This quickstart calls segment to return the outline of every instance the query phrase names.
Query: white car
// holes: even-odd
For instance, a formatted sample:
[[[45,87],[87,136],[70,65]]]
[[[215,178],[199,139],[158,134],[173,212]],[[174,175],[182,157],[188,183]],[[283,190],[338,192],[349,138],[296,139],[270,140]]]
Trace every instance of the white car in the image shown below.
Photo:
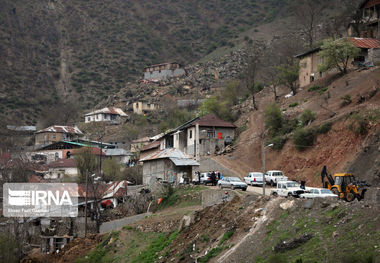
[[[233,189],[231,190],[237,189],[241,189],[245,192],[248,186],[248,185],[242,181],[241,180],[240,178],[236,177],[223,177],[222,179],[218,181],[218,186],[221,188],[225,188],[227,187]]]
[[[308,190],[304,193],[299,196],[302,198],[318,198],[316,197],[323,198],[338,198],[338,195],[333,194],[330,190],[327,189],[313,188],[309,190]]]
[[[249,185],[262,185],[263,183],[263,173],[259,172],[249,172],[247,176],[245,177],[244,178],[245,183],[247,183]]]
[[[292,196],[294,197],[298,197],[305,192],[305,190],[301,188],[299,183],[292,181],[279,181],[277,184],[277,188],[272,190],[271,191],[271,195],[276,196],[281,196],[288,197]]]
[[[272,187],[275,183],[276,184],[281,181],[287,181],[288,179],[288,177],[284,176],[283,172],[282,171],[274,170],[269,170],[271,171],[267,171],[265,177],[266,183],[270,183]]]

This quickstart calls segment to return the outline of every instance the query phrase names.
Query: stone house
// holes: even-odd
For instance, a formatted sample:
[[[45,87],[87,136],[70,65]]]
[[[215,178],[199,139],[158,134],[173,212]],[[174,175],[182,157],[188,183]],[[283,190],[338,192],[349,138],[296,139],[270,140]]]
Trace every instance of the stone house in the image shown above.
[[[236,126],[213,115],[208,115],[201,117],[197,117],[166,133],[159,139],[160,143],[160,149],[175,148],[180,150],[186,154],[194,157],[199,161],[200,156],[209,155],[215,152],[216,150],[224,147],[226,139],[232,141],[235,137],[235,132]]]
[[[61,141],[69,141],[83,137],[84,135],[79,129],[78,127],[74,126],[64,126],[54,125],[38,131],[35,134],[35,145],[45,145]]]
[[[133,102],[133,112],[136,114],[141,115],[151,111],[153,111],[157,109],[157,106],[155,104],[148,102],[143,101]]]
[[[109,158],[115,160],[120,164],[128,164],[133,154],[126,150],[121,148],[117,148],[113,149],[103,149],[104,155],[105,153],[105,158]]]
[[[139,160],[143,163],[143,184],[151,186],[154,182],[158,180],[162,180],[168,182],[177,184],[181,182],[181,178],[185,181],[189,182],[192,180],[193,170],[194,166],[199,166],[199,163],[178,149],[170,148],[155,152]]]
[[[141,137],[143,138],[139,138],[132,141],[130,147],[130,151],[133,153],[139,152],[145,145],[149,144],[151,140],[150,139],[149,137]]]
[[[186,74],[185,70],[181,67],[181,65],[175,62],[169,62],[171,63],[166,63],[153,65],[145,67],[144,70],[144,79],[147,80],[153,81],[164,80],[169,78],[182,76]]]
[[[348,36],[352,37],[371,38],[375,38],[380,39],[380,0],[365,0],[360,2],[357,12],[359,18],[354,21],[348,24],[347,32]]]
[[[98,110],[85,114],[85,123],[94,122],[107,122],[117,124],[121,123],[124,119],[128,117],[126,113],[122,110],[120,108],[112,107],[108,107]]]
[[[327,72],[323,72],[319,71],[318,67],[324,62],[322,57],[319,54],[322,48],[318,47],[313,49],[306,52],[300,54],[295,56],[299,59],[299,85],[301,88],[309,85],[313,82],[319,79],[323,78],[332,73],[336,73],[336,70],[332,70]],[[360,54],[356,57],[349,63],[350,67],[357,66],[360,64],[367,64],[369,65],[375,63],[380,62],[380,41],[372,38],[366,38],[348,37],[344,39],[348,41],[352,44],[360,49]]]

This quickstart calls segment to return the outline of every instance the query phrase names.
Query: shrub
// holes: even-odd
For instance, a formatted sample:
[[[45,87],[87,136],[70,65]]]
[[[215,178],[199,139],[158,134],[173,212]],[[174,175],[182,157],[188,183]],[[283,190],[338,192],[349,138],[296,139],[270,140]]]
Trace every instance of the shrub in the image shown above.
[[[273,138],[270,141],[270,143],[274,144],[272,148],[276,150],[281,150],[285,144],[287,140],[287,138],[283,136],[277,136]]]
[[[342,102],[341,104],[342,106],[346,106],[350,104],[352,101],[351,97],[350,96],[346,94],[347,95],[345,95],[341,97]]]
[[[271,256],[270,255],[268,262],[271,263],[287,263],[288,261],[286,256],[282,254],[275,254]]]
[[[320,126],[317,131],[318,134],[324,134],[328,133],[331,129],[332,128],[332,124],[333,123],[329,122],[327,123],[326,123]]]
[[[290,104],[289,107],[294,107],[298,106],[298,103],[296,102],[294,102]]]
[[[303,111],[301,115],[300,114],[299,119],[301,122],[302,126],[306,126],[307,125],[313,121],[315,120],[315,112],[314,114],[311,110],[307,109],[308,110]]]
[[[295,146],[297,150],[304,150],[313,145],[316,138],[316,133],[314,129],[306,129],[300,128],[295,131],[293,139],[294,143]]]
[[[355,114],[351,116],[351,121],[349,125],[349,129],[354,132],[355,132],[356,135],[362,134],[363,135],[367,133],[368,127],[368,120],[363,116],[359,114]]]
[[[320,89],[320,87],[316,85],[313,86],[308,89],[308,93],[309,92],[315,91]]]

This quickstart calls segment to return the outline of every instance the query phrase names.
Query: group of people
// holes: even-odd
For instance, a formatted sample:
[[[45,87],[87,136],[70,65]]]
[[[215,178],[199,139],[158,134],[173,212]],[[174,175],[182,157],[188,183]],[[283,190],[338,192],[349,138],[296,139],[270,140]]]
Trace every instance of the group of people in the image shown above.
[[[213,186],[216,186],[219,179],[220,181],[223,177],[221,172],[217,171],[211,171],[213,172],[209,172],[208,175],[211,179],[211,182]],[[196,173],[198,177],[198,181],[200,185],[201,182],[201,174],[198,170]]]
[[[222,179],[222,174],[218,171],[213,171],[209,173],[210,176],[212,181],[212,185],[215,186],[217,185],[218,180]]]

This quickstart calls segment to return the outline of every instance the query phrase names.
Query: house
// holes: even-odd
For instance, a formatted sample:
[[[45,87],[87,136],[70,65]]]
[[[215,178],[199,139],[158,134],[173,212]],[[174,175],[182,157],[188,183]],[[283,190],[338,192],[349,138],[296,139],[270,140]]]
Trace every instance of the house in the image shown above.
[[[92,146],[84,143],[64,141],[59,141],[61,142],[57,142],[37,148],[35,151],[27,153],[28,158],[32,161],[38,161],[42,160],[48,164],[59,159],[69,159],[78,152],[81,148],[86,147],[90,147],[93,154],[98,156],[100,155],[105,156],[104,152],[102,151],[100,147]]]
[[[351,22],[348,26],[348,30],[347,32],[348,36],[352,37],[371,38],[375,38],[380,39],[379,21],[380,19],[380,0],[363,0],[358,7],[357,14],[355,20]]]
[[[184,181],[190,182],[192,180],[193,170],[193,166],[199,166],[199,163],[178,149],[170,148],[155,152],[139,160],[143,163],[143,184],[151,186],[154,180],[161,180],[178,184],[181,180],[182,177]]]
[[[130,147],[130,151],[133,153],[139,152],[145,145],[149,144],[150,140],[151,141],[149,137],[141,137],[143,138],[139,138],[132,141]]]
[[[157,106],[155,104],[148,102],[143,101],[133,102],[133,112],[136,114],[141,115],[151,111],[153,111],[157,109]]]
[[[59,159],[53,162],[48,165],[49,169],[47,173],[45,174],[44,179],[62,179],[66,176],[71,177],[76,177],[79,173],[75,160],[72,158],[68,159]]]
[[[199,160],[199,156],[208,155],[225,146],[225,141],[226,139],[230,141],[234,139],[236,126],[215,116],[210,114],[202,117],[197,117],[166,133],[159,139],[160,143],[160,149],[174,148],[178,149],[187,154],[194,157]]]
[[[38,131],[35,134],[35,145],[45,145],[61,141],[69,141],[83,137],[84,135],[79,129],[78,127],[74,126],[64,126],[54,125]]]
[[[144,70],[144,79],[152,81],[163,80],[174,77],[178,77],[186,74],[185,70],[181,67],[181,65],[175,62],[169,62],[171,63],[166,63],[153,65],[145,67]]]
[[[309,85],[313,82],[319,79],[323,78],[332,73],[334,73],[334,69],[328,72],[323,72],[319,71],[318,67],[323,63],[323,59],[320,55],[321,47],[318,47],[313,49],[295,56],[295,57],[299,59],[299,85],[301,88]],[[372,64],[380,62],[380,41],[376,39],[370,38],[366,38],[348,37],[343,39],[350,42],[353,45],[360,49],[359,55],[352,60],[350,64],[352,68],[352,66],[356,66],[360,64]]]
[[[120,204],[125,202],[127,197],[127,193],[128,181],[124,180],[123,181],[119,181],[113,182],[107,185],[107,187],[102,196],[102,198],[101,205],[106,204],[108,200],[112,202],[112,207],[116,207]]]
[[[119,108],[113,107],[108,107],[98,110],[85,114],[85,123],[94,122],[108,122],[114,124],[118,124],[122,122],[127,116],[127,115],[124,111]]]

